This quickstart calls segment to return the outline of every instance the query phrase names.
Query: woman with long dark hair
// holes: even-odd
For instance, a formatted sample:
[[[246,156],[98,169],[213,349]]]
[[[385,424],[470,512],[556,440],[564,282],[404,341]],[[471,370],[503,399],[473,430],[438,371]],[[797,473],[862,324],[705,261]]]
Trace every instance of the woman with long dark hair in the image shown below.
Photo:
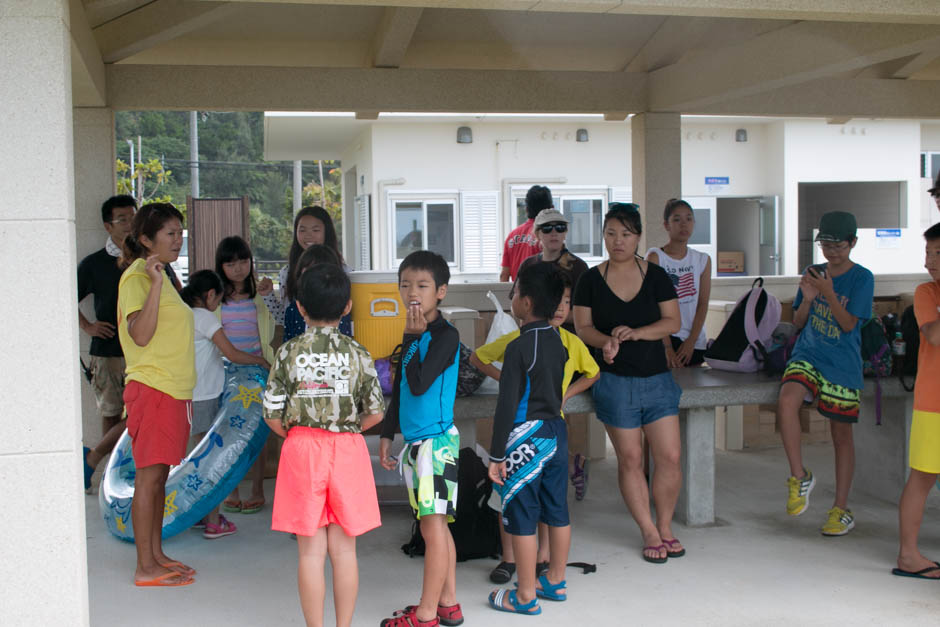
[[[170,466],[176,465],[184,458],[190,430],[192,392],[196,382],[193,312],[183,301],[163,269],[177,259],[182,245],[183,216],[172,204],[152,203],[141,207],[133,218],[130,234],[124,239],[121,263],[126,268],[120,279],[117,312],[119,338],[126,358],[126,385],[124,393],[128,431],[132,439],[132,451],[136,468],[132,514],[137,563],[134,580],[136,586],[179,586],[193,583],[195,570],[163,554],[161,539],[165,497],[165,486]]]
[[[296,266],[303,252],[311,246],[317,244],[324,245],[333,250],[344,269],[348,272],[349,268],[345,266],[335,229],[329,213],[321,206],[309,206],[301,209],[295,217],[293,225],[293,236],[288,258],[288,264],[281,269],[278,275],[280,288],[279,293],[267,290],[266,285],[260,289],[265,303],[278,325],[285,326],[285,313],[289,304],[296,299],[298,278],[290,269]]]

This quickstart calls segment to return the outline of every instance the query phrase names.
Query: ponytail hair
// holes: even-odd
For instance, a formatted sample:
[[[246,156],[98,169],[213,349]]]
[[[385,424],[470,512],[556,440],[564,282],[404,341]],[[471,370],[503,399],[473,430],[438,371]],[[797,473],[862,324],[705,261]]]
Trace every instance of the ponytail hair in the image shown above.
[[[188,306],[193,307],[200,303],[204,305],[207,301],[206,296],[211,289],[221,294],[223,290],[222,280],[217,273],[209,269],[204,269],[190,275],[188,285],[181,290],[180,295],[183,300]]]
[[[170,219],[177,219],[182,226],[185,220],[180,212],[171,203],[148,203],[140,208],[134,215],[130,231],[123,242],[122,253],[119,259],[119,267],[126,268],[137,259],[146,257],[149,251],[140,239],[144,236],[153,241],[158,233]]]

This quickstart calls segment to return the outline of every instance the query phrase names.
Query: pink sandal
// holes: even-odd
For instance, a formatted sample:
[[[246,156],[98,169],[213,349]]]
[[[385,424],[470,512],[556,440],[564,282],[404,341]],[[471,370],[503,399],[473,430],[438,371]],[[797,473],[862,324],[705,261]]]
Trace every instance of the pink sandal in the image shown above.
[[[227,520],[224,516],[220,514],[218,524],[216,525],[206,521],[205,525],[205,529],[203,533],[204,538],[211,539],[215,539],[236,533],[237,529],[236,525]]]

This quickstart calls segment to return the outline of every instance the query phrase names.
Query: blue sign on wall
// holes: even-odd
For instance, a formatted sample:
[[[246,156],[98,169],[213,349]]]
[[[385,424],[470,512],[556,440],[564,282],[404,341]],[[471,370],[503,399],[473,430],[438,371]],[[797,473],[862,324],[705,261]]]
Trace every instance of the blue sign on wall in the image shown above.
[[[705,177],[705,185],[728,185],[730,182],[730,177]]]
[[[887,228],[885,229],[876,229],[876,237],[881,238],[901,238],[901,229],[897,228]]]

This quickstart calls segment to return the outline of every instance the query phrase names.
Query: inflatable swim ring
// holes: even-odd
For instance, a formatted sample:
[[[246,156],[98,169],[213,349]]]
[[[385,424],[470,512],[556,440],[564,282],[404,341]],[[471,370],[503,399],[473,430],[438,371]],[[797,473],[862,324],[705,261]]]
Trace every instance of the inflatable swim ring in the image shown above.
[[[267,375],[264,369],[256,365],[246,366],[226,362],[224,390],[218,414],[207,434],[180,464],[171,468],[167,481],[162,536],[168,538],[190,527],[204,517],[229,494],[242,479],[261,451],[270,431],[262,418],[262,399]],[[135,472],[129,433],[125,431],[116,445],[105,470],[99,490],[99,505],[107,528],[118,538],[130,542],[134,540],[131,513]]]

